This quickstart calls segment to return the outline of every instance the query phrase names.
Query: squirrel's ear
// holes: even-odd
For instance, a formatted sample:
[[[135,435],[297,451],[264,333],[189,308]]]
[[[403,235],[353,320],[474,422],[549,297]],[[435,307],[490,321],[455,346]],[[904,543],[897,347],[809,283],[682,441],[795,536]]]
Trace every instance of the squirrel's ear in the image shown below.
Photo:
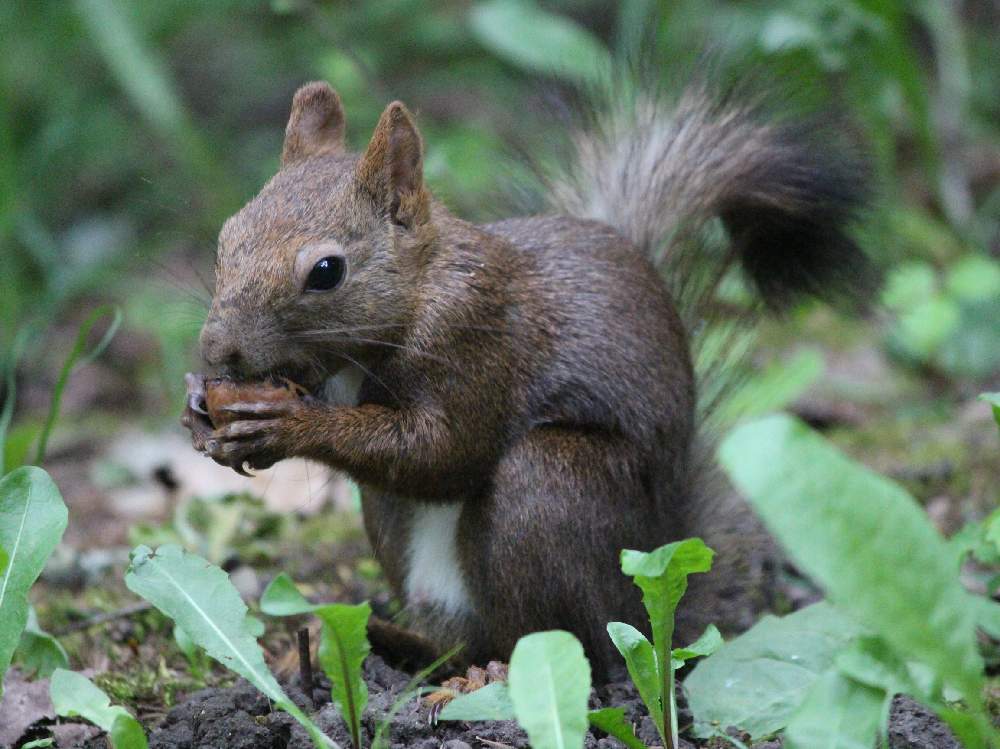
[[[390,103],[381,116],[370,142],[358,165],[358,180],[376,201],[386,207],[395,222],[408,227],[428,220],[430,207],[429,196],[423,184],[421,138],[410,114],[400,101]]]
[[[339,96],[326,82],[317,81],[306,84],[299,88],[294,95],[290,117],[286,129],[281,162],[283,168],[307,157],[329,153],[334,153],[344,150],[345,116]]]

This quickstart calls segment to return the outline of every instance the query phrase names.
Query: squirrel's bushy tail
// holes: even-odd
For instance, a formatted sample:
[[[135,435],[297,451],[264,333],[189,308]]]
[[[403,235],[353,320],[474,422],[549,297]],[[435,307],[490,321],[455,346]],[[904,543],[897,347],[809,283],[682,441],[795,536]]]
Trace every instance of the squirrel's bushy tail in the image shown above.
[[[852,236],[855,221],[870,199],[867,170],[861,157],[830,124],[813,117],[797,122],[757,99],[715,95],[707,85],[692,85],[677,99],[636,83],[635,77],[589,97],[583,125],[571,132],[572,154],[547,177],[552,210],[609,224],[645,251],[661,271],[689,328],[699,382],[699,406],[703,420],[693,452],[685,527],[717,550],[715,574],[692,582],[679,626],[694,634],[711,621],[732,629],[744,629],[748,622],[739,619],[767,603],[773,551],[767,536],[739,497],[714,473],[711,449],[720,405],[742,384],[741,365],[757,316],[717,312],[713,292],[735,261],[765,307],[778,310],[806,295],[864,303],[873,295],[876,273]]]
[[[874,287],[870,263],[850,235],[852,223],[870,197],[864,162],[815,117],[803,123],[767,114],[766,105],[736,101],[737,95],[715,96],[707,86],[692,85],[674,101],[630,81],[611,95],[592,96],[588,124],[572,133],[572,158],[549,180],[554,210],[607,223],[626,235],[663,267],[688,250],[709,219],[720,219],[726,230],[730,250],[714,259],[719,277],[736,258],[766,306],[779,309],[803,295],[864,301]]]

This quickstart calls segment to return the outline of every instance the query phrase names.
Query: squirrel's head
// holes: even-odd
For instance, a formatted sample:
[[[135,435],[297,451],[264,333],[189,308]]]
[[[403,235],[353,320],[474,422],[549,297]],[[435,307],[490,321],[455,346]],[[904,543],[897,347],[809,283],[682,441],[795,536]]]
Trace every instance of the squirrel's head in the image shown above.
[[[431,219],[431,198],[423,183],[421,138],[407,109],[394,101],[385,110],[363,155],[348,154],[344,143],[345,119],[339,96],[324,82],[304,85],[295,94],[285,136],[280,170],[254,199],[226,222],[219,236],[214,300],[200,338],[203,358],[213,368],[250,378],[280,371],[312,387],[353,360],[370,362],[389,352],[406,327],[418,301],[421,274],[436,235]]]

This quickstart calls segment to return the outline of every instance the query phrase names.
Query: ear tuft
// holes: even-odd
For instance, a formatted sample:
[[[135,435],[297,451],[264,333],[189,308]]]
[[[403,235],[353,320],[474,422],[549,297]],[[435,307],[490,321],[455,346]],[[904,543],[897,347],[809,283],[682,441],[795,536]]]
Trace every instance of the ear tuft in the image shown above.
[[[426,220],[429,212],[429,198],[423,184],[422,163],[422,140],[411,115],[402,102],[394,101],[388,105],[381,116],[368,146],[358,166],[358,177],[361,183],[377,202],[381,203],[388,209],[393,220],[406,226]]]
[[[293,98],[291,113],[287,126],[282,154],[282,168],[308,157],[344,151],[345,117],[340,98],[327,82],[315,81],[304,85],[297,90]]]

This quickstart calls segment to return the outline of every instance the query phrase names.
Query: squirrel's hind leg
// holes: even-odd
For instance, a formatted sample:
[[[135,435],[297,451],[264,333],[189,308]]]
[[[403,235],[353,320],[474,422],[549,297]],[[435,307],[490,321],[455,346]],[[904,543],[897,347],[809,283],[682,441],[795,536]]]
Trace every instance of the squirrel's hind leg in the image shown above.
[[[619,556],[622,548],[648,549],[667,542],[645,480],[639,451],[620,437],[599,431],[547,426],[534,429],[510,448],[498,467],[490,496],[464,507],[458,530],[459,553],[482,630],[482,642],[472,644],[473,657],[507,659],[518,638],[531,632],[557,628],[572,631],[583,644],[598,680],[623,665],[605,630],[608,621],[622,620],[647,630],[639,590],[620,571]]]

